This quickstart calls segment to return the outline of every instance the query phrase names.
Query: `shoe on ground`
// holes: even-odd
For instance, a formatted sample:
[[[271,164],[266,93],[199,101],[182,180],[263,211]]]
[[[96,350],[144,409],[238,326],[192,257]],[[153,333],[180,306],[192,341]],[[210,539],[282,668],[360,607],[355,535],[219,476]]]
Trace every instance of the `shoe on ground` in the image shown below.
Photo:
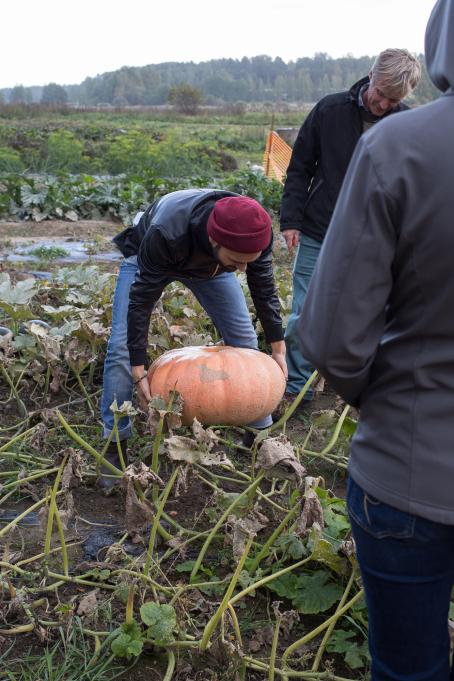
[[[109,495],[119,484],[120,478],[110,477],[106,477],[106,475],[110,475],[112,471],[104,465],[102,465],[97,483],[98,487],[105,495]],[[105,459],[118,468],[121,469],[120,457],[118,450],[117,441],[110,443],[104,455]],[[127,446],[128,442],[126,439],[120,441],[120,445],[125,465],[128,466],[128,459]]]
[[[251,448],[258,433],[262,430],[267,430],[265,429],[257,429],[254,431],[245,431],[245,432],[242,437],[242,443],[241,441],[242,446],[249,449]]]

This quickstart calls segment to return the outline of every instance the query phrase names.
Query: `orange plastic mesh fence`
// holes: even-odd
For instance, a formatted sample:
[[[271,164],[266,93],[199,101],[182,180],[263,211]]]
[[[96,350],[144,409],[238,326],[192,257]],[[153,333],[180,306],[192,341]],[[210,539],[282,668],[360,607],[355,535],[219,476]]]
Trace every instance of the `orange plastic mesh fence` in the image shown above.
[[[263,165],[265,170],[265,174],[268,178],[277,180],[282,183],[290,161],[292,150],[290,146],[274,131],[270,131],[268,135],[266,146],[263,159]]]

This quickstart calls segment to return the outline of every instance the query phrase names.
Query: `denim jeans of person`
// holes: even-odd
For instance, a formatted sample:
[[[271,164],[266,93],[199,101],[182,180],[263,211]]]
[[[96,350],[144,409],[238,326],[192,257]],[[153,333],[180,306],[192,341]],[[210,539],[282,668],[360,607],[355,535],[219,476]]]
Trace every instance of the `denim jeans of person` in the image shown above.
[[[454,526],[444,525],[404,512],[381,502],[364,492],[362,488],[350,478],[348,485],[347,502],[367,602],[369,622],[369,646],[372,660],[371,681],[454,681],[454,671],[450,669],[449,654],[448,615],[451,593],[454,581]]]
[[[298,316],[303,306],[307,293],[310,281],[318,258],[322,243],[315,240],[301,233],[293,270],[293,291],[292,310],[288,320],[285,333],[286,351],[286,357],[288,369],[288,376],[286,392],[298,394],[312,374],[314,370],[309,361],[305,359],[301,352],[297,327]],[[305,399],[312,399],[312,391],[307,391]]]
[[[133,256],[124,260],[121,265],[113,301],[112,326],[104,367],[103,392],[101,403],[101,414],[104,427],[104,437],[108,437],[114,425],[113,414],[110,407],[115,398],[119,407],[126,401],[131,401],[133,391],[131,369],[127,344],[127,316],[129,301],[129,292],[137,271],[137,257]],[[179,278],[181,282],[192,291],[213,322],[226,345],[257,349],[258,345],[256,333],[252,324],[244,295],[239,282],[234,273],[223,273],[211,279],[201,280]],[[132,432],[130,419],[124,416],[119,423],[118,431],[120,440],[130,437]],[[249,424],[256,428],[265,428],[272,424],[271,415]]]

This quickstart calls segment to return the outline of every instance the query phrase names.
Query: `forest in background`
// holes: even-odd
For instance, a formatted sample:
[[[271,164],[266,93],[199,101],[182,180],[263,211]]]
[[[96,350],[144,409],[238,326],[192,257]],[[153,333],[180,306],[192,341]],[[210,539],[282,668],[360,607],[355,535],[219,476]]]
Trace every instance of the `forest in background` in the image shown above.
[[[28,87],[18,84],[13,87],[0,90],[0,103],[9,104],[32,103],[55,104],[67,104],[75,106],[154,106],[168,103],[172,88],[185,84],[197,89],[204,104],[217,106],[226,103],[313,103],[327,94],[347,89],[355,82],[367,74],[373,62],[373,57],[365,56],[359,58],[348,56],[334,59],[325,53],[318,53],[313,58],[305,57],[286,63],[281,58],[264,55],[239,59],[219,59],[198,63],[190,62],[186,63],[172,62],[136,67],[125,66],[118,70],[86,78],[81,84],[63,86],[52,83],[42,86]],[[420,84],[411,99],[411,104],[423,104],[437,97],[439,92],[433,87],[423,67],[423,76]],[[424,65],[424,55],[418,56]]]

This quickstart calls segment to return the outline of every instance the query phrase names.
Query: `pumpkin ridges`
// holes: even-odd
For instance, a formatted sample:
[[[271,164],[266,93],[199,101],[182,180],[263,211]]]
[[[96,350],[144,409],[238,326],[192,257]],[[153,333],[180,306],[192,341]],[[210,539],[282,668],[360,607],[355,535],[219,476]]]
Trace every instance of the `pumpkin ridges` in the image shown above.
[[[278,365],[268,355],[252,349],[234,348],[227,346],[200,347],[175,349],[163,354],[148,370],[151,394],[161,394],[164,399],[168,399],[169,394],[174,388],[184,396],[185,404],[183,417],[186,424],[191,423],[195,415],[205,425],[218,423],[243,425],[266,415],[276,407],[285,389],[285,379]]]

